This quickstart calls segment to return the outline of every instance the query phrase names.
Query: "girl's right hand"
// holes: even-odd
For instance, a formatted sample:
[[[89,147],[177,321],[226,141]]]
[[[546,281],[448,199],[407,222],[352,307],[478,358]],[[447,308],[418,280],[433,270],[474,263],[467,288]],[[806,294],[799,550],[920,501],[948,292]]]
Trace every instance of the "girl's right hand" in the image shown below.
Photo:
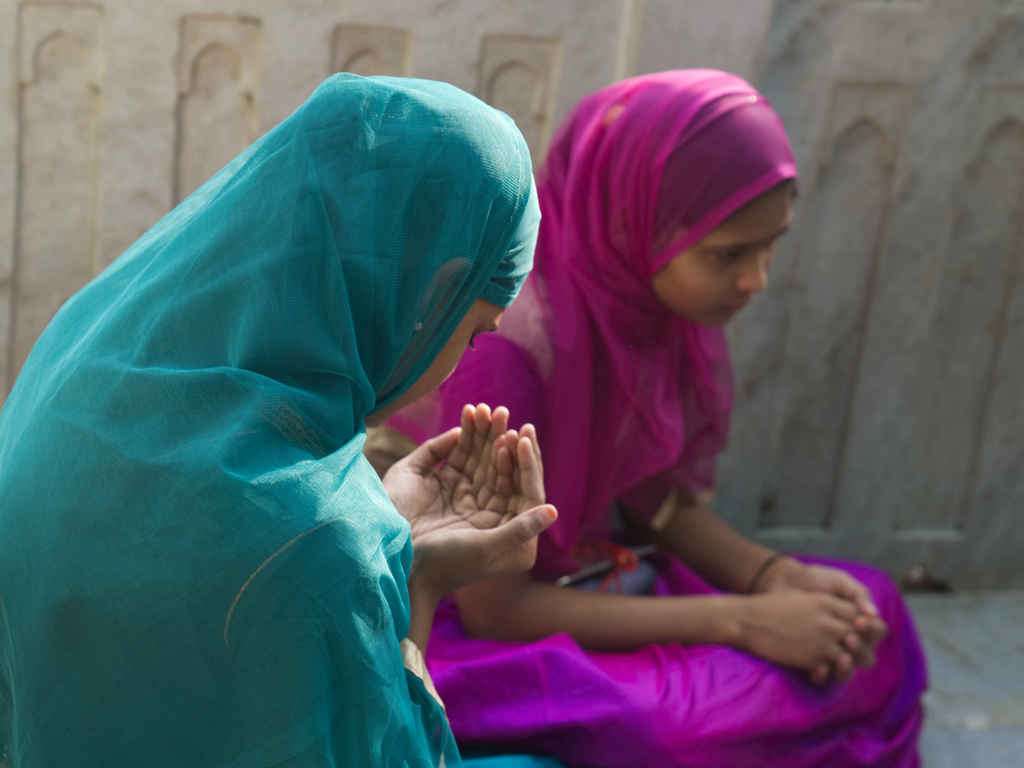
[[[848,678],[856,665],[849,643],[858,637],[855,622],[860,612],[853,602],[830,594],[809,592],[801,590],[785,590],[752,595],[743,599],[739,617],[740,633],[739,645],[745,650],[770,661],[806,671],[814,683],[823,684],[828,681],[828,669],[840,683]]]
[[[509,413],[503,406],[492,412],[486,404],[464,407],[461,426],[429,440],[388,470],[381,482],[398,510],[409,521],[414,554],[413,568],[420,583],[429,582],[437,594],[445,594],[476,581],[528,572],[536,560],[537,536],[557,519],[554,507],[545,503],[542,464],[535,431],[531,425],[524,426],[521,434],[507,428]]]

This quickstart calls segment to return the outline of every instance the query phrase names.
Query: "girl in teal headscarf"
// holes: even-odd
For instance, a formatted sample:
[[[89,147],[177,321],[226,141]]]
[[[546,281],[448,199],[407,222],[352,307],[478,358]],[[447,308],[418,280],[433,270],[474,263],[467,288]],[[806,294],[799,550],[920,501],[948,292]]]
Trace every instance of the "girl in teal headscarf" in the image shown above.
[[[438,594],[473,579],[531,566],[537,533],[555,517],[545,505],[532,431],[506,432],[507,411],[467,407],[461,428],[434,439],[380,482],[361,453],[366,420],[379,420],[443,380],[474,333],[491,329],[530,269],[539,216],[526,146],[510,119],[450,85],[422,81],[332,76],[307,102],[177,207],[60,310],[32,351],[0,415],[0,744],[7,744],[11,766],[276,766],[439,765],[459,758],[420,655]]]

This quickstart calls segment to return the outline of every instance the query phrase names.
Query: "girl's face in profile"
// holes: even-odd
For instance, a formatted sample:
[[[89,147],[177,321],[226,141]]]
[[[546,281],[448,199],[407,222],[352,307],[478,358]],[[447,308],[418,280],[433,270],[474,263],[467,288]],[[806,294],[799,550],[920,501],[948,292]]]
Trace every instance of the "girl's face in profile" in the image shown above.
[[[481,299],[477,299],[451,335],[447,342],[427,370],[401,395],[393,402],[369,415],[365,420],[367,426],[378,426],[397,411],[435,389],[453,373],[461,357],[476,335],[496,331],[505,309]]]
[[[700,241],[673,257],[652,279],[652,289],[661,302],[675,313],[701,324],[719,326],[724,325],[758,293],[766,287],[768,271],[773,260],[777,243],[788,228],[792,219],[796,192],[795,182],[785,181],[758,197],[730,217]]]

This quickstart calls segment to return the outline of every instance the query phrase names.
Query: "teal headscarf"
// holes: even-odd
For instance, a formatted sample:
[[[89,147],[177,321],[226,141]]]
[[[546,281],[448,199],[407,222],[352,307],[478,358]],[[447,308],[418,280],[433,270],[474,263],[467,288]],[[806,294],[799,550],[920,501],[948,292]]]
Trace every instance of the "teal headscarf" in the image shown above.
[[[404,670],[398,643],[408,633],[410,533],[361,453],[365,416],[398,397],[424,372],[477,297],[507,306],[530,269],[539,216],[527,147],[509,118],[450,85],[424,81],[339,75],[329,79],[297,110],[170,213],[60,310],[33,349],[0,415],[0,744],[9,744],[11,766],[118,766],[435,765],[458,757],[442,710],[417,678]]]

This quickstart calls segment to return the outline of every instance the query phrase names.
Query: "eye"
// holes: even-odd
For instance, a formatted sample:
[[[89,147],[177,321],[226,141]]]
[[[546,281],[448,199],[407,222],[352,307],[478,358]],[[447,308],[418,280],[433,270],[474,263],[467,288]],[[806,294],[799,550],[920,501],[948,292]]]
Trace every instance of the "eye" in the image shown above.
[[[740,261],[744,255],[744,248],[730,248],[728,249],[717,252],[717,261],[723,266],[730,266]]]
[[[480,332],[474,332],[471,336],[468,345],[470,349],[475,349],[475,342],[478,335],[480,335]]]

